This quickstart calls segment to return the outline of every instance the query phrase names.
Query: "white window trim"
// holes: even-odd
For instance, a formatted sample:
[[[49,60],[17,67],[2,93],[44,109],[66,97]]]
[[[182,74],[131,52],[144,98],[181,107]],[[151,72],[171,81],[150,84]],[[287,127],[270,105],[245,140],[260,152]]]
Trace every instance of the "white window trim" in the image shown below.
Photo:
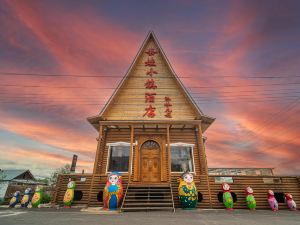
[[[192,163],[193,171],[189,171],[191,172],[189,173],[196,174],[195,169],[194,153],[194,148],[195,144],[186,143],[180,142],[175,142],[177,143],[172,143],[171,142],[170,147],[175,146],[191,147],[192,155]],[[176,172],[175,170],[173,173],[171,169],[171,173],[176,174],[180,174],[183,172]],[[170,152],[172,155],[171,151],[171,147],[170,150]],[[170,160],[172,160],[171,158],[170,156]],[[172,163],[171,161],[170,163]]]
[[[105,144],[108,146],[108,153],[106,167],[106,174],[112,173],[108,171],[110,156],[111,147],[120,146],[124,146],[128,147],[129,146],[130,148],[130,143],[126,142],[116,142],[112,143],[109,143]],[[129,154],[129,158],[133,152],[133,146],[136,144],[133,144],[132,149],[128,149],[130,150]],[[132,171],[132,161],[131,164],[129,166],[129,170]],[[128,174],[128,170],[127,172],[122,172],[118,171],[119,173],[124,174]]]

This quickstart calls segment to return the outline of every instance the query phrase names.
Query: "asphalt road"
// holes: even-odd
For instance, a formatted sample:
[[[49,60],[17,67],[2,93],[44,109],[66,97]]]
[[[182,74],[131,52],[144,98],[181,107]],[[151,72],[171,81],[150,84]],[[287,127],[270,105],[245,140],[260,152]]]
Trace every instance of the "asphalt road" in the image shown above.
[[[176,213],[168,212],[133,212],[127,213],[106,215],[92,214],[74,209],[66,209],[62,210],[48,209],[23,210],[19,209],[0,209],[0,225],[66,225],[124,225],[122,224],[131,225],[191,225],[195,224],[200,225],[227,225],[256,225],[260,224],[269,225],[300,225],[300,211],[292,212],[284,210],[275,213],[271,211],[263,210],[252,211],[244,210],[236,210],[233,212],[228,212],[224,210],[201,210],[189,211],[177,210]]]

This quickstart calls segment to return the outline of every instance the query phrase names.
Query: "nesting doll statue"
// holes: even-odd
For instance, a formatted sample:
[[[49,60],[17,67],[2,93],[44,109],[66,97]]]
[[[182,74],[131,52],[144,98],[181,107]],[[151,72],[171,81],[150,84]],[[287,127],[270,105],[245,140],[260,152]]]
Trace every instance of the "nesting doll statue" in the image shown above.
[[[14,208],[20,201],[20,191],[16,191],[10,201],[9,206],[9,207]]]
[[[227,210],[232,211],[233,209],[233,199],[231,193],[229,184],[225,183],[222,184],[223,194],[223,202]]]
[[[193,180],[193,174],[190,173],[190,172],[186,172],[181,176],[178,190],[179,200],[182,208],[185,209],[192,209],[196,208],[198,200],[198,194],[197,189]]]
[[[122,177],[121,176],[118,172],[113,172],[109,174],[104,190],[103,195],[104,209],[115,210],[121,205],[123,197]]]
[[[37,186],[35,190],[35,192],[32,198],[32,199],[31,203],[33,208],[35,208],[39,207],[40,203],[41,205],[42,197],[42,187],[38,186]]]
[[[71,207],[74,197],[74,192],[76,185],[74,181],[70,181],[67,186],[67,189],[64,196],[63,202],[65,207]]]
[[[251,187],[247,187],[245,190],[246,194],[246,201],[247,205],[250,210],[255,210],[256,208],[256,203],[253,193],[253,189]]]
[[[270,206],[273,212],[274,211],[278,211],[278,203],[274,195],[274,192],[272,190],[268,190],[268,201]]]
[[[289,209],[289,210],[294,211],[296,210],[296,204],[294,200],[293,199],[292,195],[287,193],[286,195],[285,193],[285,200]]]
[[[21,201],[21,207],[23,208],[27,208],[31,200],[32,194],[32,190],[31,188],[27,188],[24,193],[24,195]]]

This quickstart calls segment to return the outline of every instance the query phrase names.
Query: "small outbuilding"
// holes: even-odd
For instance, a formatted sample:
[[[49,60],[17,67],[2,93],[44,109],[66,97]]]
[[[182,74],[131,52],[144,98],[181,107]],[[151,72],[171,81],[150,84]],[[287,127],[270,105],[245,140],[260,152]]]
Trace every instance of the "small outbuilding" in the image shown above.
[[[15,191],[21,191],[21,194],[28,187],[34,188],[37,184],[40,184],[29,170],[17,170],[13,169],[9,170],[1,170],[0,168],[0,202],[4,202],[12,196]]]

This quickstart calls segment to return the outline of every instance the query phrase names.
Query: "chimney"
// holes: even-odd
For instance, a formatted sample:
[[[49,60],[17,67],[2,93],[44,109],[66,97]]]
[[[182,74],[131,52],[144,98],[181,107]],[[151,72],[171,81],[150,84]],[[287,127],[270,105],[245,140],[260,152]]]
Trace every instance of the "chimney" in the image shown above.
[[[73,157],[71,166],[70,171],[70,172],[75,173],[76,165],[78,156],[74,154]]]

